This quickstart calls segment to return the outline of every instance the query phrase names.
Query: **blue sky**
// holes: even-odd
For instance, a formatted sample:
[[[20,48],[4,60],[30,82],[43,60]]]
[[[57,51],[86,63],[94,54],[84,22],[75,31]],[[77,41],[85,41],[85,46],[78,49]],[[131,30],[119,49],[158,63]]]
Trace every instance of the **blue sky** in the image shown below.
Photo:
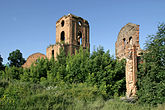
[[[157,26],[159,22],[165,22],[165,0],[0,0],[0,54],[3,58],[5,64],[8,60],[9,53],[17,49],[18,49],[22,52],[25,59],[30,55],[37,52],[41,53],[46,54],[46,50],[47,46],[51,44],[55,44],[56,21],[64,15],[71,13],[77,16],[79,16],[89,21],[90,27],[90,39],[91,51],[93,51],[93,46],[98,47],[99,45],[103,46],[105,50],[110,50],[110,55],[115,55],[115,43],[117,39],[118,34],[121,28],[129,22],[141,25],[140,26],[140,44],[143,49],[147,36],[153,34],[157,31]]]

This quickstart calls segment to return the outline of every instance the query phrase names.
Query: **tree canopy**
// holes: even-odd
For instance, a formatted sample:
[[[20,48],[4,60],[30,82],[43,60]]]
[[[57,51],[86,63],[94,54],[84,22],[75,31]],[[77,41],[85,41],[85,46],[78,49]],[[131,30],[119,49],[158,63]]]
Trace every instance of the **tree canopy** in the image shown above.
[[[146,44],[144,55],[142,56],[143,62],[140,66],[138,77],[138,83],[139,89],[138,91],[139,101],[143,103],[144,102],[146,102],[152,104],[162,103],[165,102],[165,24],[163,23],[158,26],[158,30],[156,34],[155,35],[151,35],[148,37],[148,41]]]
[[[16,49],[16,50],[10,53],[9,54],[8,61],[9,59],[9,66],[21,67],[21,64],[22,66],[25,62],[25,59],[23,57],[21,52],[19,51],[21,50]]]

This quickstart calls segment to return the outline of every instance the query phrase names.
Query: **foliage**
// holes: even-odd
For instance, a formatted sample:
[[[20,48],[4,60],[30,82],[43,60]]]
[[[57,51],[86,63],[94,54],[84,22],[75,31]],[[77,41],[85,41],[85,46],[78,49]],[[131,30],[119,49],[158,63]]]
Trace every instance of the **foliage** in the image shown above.
[[[101,46],[95,50],[90,54],[89,50],[82,47],[73,55],[69,53],[66,54],[64,49],[60,47],[60,54],[58,55],[56,60],[52,57],[50,60],[46,59],[39,59],[29,68],[23,69],[21,66],[25,61],[19,49],[10,53],[8,59],[10,63],[9,66],[4,67],[2,63],[3,59],[0,55],[0,109],[6,110],[21,109],[19,110],[26,109],[36,110],[40,109],[75,110],[79,109],[86,110],[143,110],[161,110],[165,108],[165,73],[164,75],[165,67],[165,24],[160,24],[158,27],[158,31],[155,35],[149,36],[149,40],[146,44],[146,49],[141,57],[143,63],[138,65],[138,81],[137,85],[138,89],[137,96],[138,94],[138,103],[133,104],[120,101],[117,97],[122,96],[125,92],[126,88],[125,83],[125,60],[118,60],[109,54],[109,50],[105,52]],[[62,47],[65,43],[60,44]],[[152,107],[156,105],[159,107]]]
[[[25,62],[25,59],[23,57],[21,52],[19,51],[21,50],[16,49],[16,50],[10,53],[9,54],[8,61],[9,59],[9,66],[21,67]]]
[[[36,83],[38,83],[46,85],[53,83],[64,82],[69,84],[76,83],[87,83],[91,85],[95,86],[101,90],[104,97],[105,98],[109,98],[114,96],[119,96],[125,93],[125,62],[123,61],[119,61],[110,56],[109,51],[105,52],[104,51],[102,47],[99,47],[96,52],[95,50],[90,57],[90,55],[88,49],[85,50],[81,47],[78,52],[77,51],[75,55],[68,54],[67,58],[63,48],[60,49],[60,53],[57,57],[57,62],[53,57],[51,60],[45,59],[40,59],[33,65],[28,69],[24,69],[24,72],[20,74],[20,77],[21,81],[28,82],[28,81]]]
[[[160,105],[159,107],[154,107],[146,104],[142,105],[140,105],[136,103],[135,104],[131,103],[127,103],[122,101],[118,99],[112,99],[114,100],[110,100],[106,101],[105,105],[104,105],[103,109],[100,110],[164,110],[165,105],[164,107],[164,105]]]
[[[53,57],[51,60],[45,59],[38,59],[36,63],[31,66],[30,68],[24,69],[15,66],[7,67],[6,67],[4,71],[0,72],[2,78],[8,80],[19,80],[23,82],[28,82],[40,84],[44,85],[48,85],[56,83],[63,82],[68,84],[77,83],[86,83],[92,86],[96,86],[101,92],[101,93],[104,97],[106,99],[110,98],[114,96],[119,96],[125,93],[125,66],[124,61],[119,61],[110,56],[109,51],[105,52],[103,48],[104,47],[100,47],[90,55],[88,49],[84,50],[81,46],[78,52],[77,50],[75,55],[71,55],[69,52],[67,57],[63,48],[60,49],[60,53],[57,57],[56,61]]]
[[[87,104],[90,103],[94,102],[97,100],[96,95],[99,96],[99,92],[97,88],[81,83],[82,84],[77,84],[67,85],[63,83],[59,83],[58,85],[54,86],[47,86],[47,87],[39,85],[28,83],[14,82],[16,83],[10,83],[6,89],[5,90],[3,96],[1,96],[0,101],[0,109],[6,110],[13,109],[59,109],[71,109],[78,108],[81,106],[82,109],[83,107],[87,109],[91,107]],[[95,106],[98,107],[99,105]]]
[[[97,85],[98,89],[99,88],[105,93],[106,97],[110,97],[116,95],[116,96],[121,95],[124,91],[125,93],[125,63],[122,59],[122,61],[119,61],[110,56],[109,51],[105,52],[104,53],[103,47],[100,47],[96,50],[98,51],[94,51],[89,61],[89,75],[88,80],[90,84]]]
[[[14,82],[9,81],[5,80],[0,80],[0,89],[4,91],[0,91],[1,94],[0,99],[0,109],[5,110],[14,110],[12,109],[20,110],[24,109],[33,110],[45,109],[56,110],[163,110],[165,104],[161,105],[160,105],[156,108],[148,105],[144,105],[134,104],[123,102],[121,100],[117,99],[112,99],[105,101],[101,96],[101,92],[96,86],[92,86],[85,83],[73,84],[60,83],[56,84],[52,84],[48,86],[44,86],[44,85],[27,82],[14,81]]]
[[[139,89],[138,92],[139,102],[142,103],[146,102],[144,103],[154,104],[152,105],[160,104],[165,102],[165,63],[165,24],[160,24],[158,27],[158,31],[155,35],[149,36],[149,39],[147,43],[146,44],[146,49],[142,58],[144,61],[142,65],[140,65],[139,70],[140,70],[138,74],[138,85]]]
[[[89,56],[89,53],[87,49],[85,50],[83,50],[82,46],[79,50],[79,52],[76,52],[76,55],[72,55],[72,57],[70,54],[67,58],[66,63],[66,68],[67,74],[65,79],[67,82],[74,83],[81,83],[85,82],[88,76],[89,70],[89,58],[90,60]]]
[[[1,78],[8,80],[14,80],[12,79],[16,80],[20,80],[21,73],[22,75],[23,73],[23,68],[19,68],[14,66],[12,67],[5,67],[5,70],[0,72]]]

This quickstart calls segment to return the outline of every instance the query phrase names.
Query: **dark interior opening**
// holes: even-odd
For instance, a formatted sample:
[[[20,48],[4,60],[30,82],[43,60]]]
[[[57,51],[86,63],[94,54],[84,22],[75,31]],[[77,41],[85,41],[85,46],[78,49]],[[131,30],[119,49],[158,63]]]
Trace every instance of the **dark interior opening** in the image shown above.
[[[126,39],[124,37],[123,41],[122,46],[123,44],[124,49],[126,45]]]
[[[132,39],[132,35],[129,39],[129,44],[132,45],[133,44]]]
[[[52,50],[52,56],[54,59],[54,50]]]
[[[65,39],[65,34],[63,30],[61,33],[61,41],[64,41]]]
[[[64,24],[64,20],[62,20],[61,25],[63,28]]]

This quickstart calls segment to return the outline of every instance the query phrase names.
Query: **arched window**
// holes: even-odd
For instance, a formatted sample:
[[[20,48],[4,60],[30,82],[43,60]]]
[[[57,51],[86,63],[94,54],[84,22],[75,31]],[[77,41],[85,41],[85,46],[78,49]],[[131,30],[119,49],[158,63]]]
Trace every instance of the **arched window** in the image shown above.
[[[79,26],[83,25],[82,24],[81,21],[78,22]]]
[[[63,28],[64,24],[64,20],[62,20],[61,25]]]
[[[82,34],[79,30],[77,38],[78,44],[78,45],[82,45]]]
[[[132,45],[133,45],[132,36],[129,38],[129,44]]]
[[[64,41],[65,39],[65,32],[63,30],[61,33],[61,41]]]
[[[54,50],[52,50],[52,56],[54,59]]]
[[[122,44],[125,50],[126,43],[126,40],[127,39],[123,38]]]

